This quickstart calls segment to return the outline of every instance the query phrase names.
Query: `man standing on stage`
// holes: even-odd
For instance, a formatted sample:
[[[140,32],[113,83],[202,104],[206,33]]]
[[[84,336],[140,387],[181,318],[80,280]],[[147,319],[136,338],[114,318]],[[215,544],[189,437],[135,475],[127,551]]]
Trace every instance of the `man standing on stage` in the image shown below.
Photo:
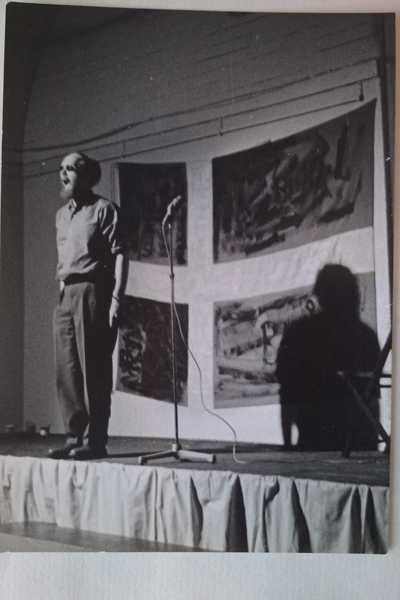
[[[54,312],[53,323],[55,342],[56,376],[57,391],[67,436],[66,445],[49,451],[48,456],[55,459],[71,457],[77,460],[88,460],[107,456],[108,425],[110,414],[112,383],[112,354],[116,339],[118,315],[126,282],[126,263],[123,252],[122,234],[118,207],[113,203],[95,194],[91,189],[100,181],[101,171],[99,163],[79,151],[65,157],[60,166],[61,196],[69,202],[57,212],[56,221],[58,258],[57,275],[60,285],[59,300]]]

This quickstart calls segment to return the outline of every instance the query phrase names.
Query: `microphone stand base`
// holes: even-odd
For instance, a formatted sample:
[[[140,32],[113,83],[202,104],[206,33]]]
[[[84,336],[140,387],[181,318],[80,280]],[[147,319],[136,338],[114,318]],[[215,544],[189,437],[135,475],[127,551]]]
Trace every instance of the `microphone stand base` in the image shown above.
[[[173,444],[171,450],[163,451],[151,454],[147,454],[143,456],[139,457],[138,461],[139,465],[143,465],[151,460],[155,460],[163,458],[174,458],[181,461],[201,462],[216,463],[216,456],[213,454],[208,454],[192,451],[182,449],[180,444]]]

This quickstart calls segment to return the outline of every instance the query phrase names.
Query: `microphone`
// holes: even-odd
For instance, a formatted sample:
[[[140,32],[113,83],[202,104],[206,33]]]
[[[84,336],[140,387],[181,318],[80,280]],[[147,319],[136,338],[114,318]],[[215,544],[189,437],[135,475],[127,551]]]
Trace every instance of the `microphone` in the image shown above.
[[[182,199],[182,195],[179,195],[170,203],[167,209],[167,212],[162,222],[162,226],[164,227],[171,219],[173,215],[181,203]]]

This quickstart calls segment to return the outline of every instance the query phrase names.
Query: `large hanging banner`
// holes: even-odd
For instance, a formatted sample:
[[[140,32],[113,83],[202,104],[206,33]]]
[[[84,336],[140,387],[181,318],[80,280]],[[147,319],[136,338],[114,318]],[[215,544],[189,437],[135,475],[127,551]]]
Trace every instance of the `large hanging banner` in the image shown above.
[[[131,394],[135,394],[149,398],[169,402],[173,402],[172,346],[170,312],[170,304],[126,295],[124,299],[122,323],[120,327],[118,354],[118,367],[116,389]],[[188,354],[186,346],[178,333],[176,340],[177,400],[180,404],[187,405]],[[184,304],[176,304],[181,330],[187,345],[188,339],[188,306]]]
[[[121,163],[118,167],[120,203],[126,228],[126,242],[129,260],[158,264],[168,264],[168,260],[162,228],[162,222],[167,212],[169,204],[178,196],[187,197],[186,163],[156,164],[143,164]],[[174,256],[174,262],[179,265],[185,265],[187,261],[187,216],[186,203],[183,203],[174,216],[173,240]]]
[[[215,408],[237,407],[270,404],[280,403],[279,384],[275,375],[277,364],[277,355],[285,330],[290,323],[319,311],[318,301],[313,295],[313,285],[285,293],[266,295],[229,302],[218,302],[214,304],[214,341],[215,353],[214,402]],[[356,276],[360,293],[360,319],[374,330],[376,329],[375,273],[367,273]]]
[[[371,226],[373,218],[373,161],[375,100],[358,109],[323,124],[287,138],[213,160],[213,194],[214,262],[223,262],[257,256],[299,246],[347,231]]]

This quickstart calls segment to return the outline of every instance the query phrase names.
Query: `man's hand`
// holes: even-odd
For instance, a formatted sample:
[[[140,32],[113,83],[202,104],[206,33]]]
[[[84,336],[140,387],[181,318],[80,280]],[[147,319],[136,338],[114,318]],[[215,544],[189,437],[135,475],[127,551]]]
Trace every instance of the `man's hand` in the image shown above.
[[[118,315],[120,306],[120,302],[117,298],[113,297],[111,303],[109,314],[109,323],[111,328],[115,327],[117,324]]]
[[[62,280],[60,280],[59,285],[59,303],[61,303],[63,298],[65,287],[65,282]]]
[[[109,319],[110,327],[117,329],[119,312],[122,299],[124,294],[127,276],[128,265],[128,261],[122,252],[116,255],[115,264],[115,283],[112,295],[112,298],[109,315]]]

